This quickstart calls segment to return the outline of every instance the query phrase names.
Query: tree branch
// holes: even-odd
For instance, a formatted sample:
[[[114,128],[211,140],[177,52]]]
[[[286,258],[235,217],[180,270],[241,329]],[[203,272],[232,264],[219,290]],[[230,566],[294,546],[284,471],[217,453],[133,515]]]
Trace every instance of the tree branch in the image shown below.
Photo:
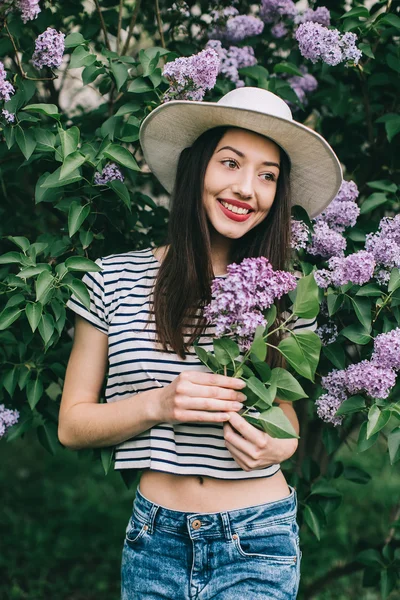
[[[162,23],[158,0],[155,0],[156,10],[156,15],[159,33],[160,35],[161,46],[165,49],[166,48],[162,29]]]
[[[132,37],[134,26],[135,26],[140,7],[141,1],[142,0],[136,0],[135,8],[129,25],[128,34],[124,45],[122,50],[121,55],[125,55],[128,49],[131,37]]]
[[[101,10],[100,5],[98,0],[94,0],[99,17],[105,40],[105,43],[108,50],[111,50],[106,27]]]
[[[120,0],[119,9],[118,25],[117,32],[116,50],[119,55],[120,47],[120,38],[122,23],[123,2],[123,0]]]
[[[16,59],[21,76],[25,79],[35,81],[51,81],[57,78],[57,76],[53,74],[53,77],[43,78],[36,78],[28,76],[25,72],[23,68],[18,54],[18,50],[13,37],[10,31],[6,22],[4,22],[4,26],[10,39],[14,49]]]

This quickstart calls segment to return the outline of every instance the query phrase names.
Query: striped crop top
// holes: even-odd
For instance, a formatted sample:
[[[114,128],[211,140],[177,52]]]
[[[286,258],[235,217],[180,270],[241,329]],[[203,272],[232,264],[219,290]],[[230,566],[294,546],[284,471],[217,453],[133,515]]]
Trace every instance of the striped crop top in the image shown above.
[[[101,271],[85,273],[83,281],[88,288],[90,296],[90,311],[86,309],[73,294],[66,305],[108,336],[108,368],[105,398],[107,402],[115,402],[144,391],[169,385],[183,370],[209,371],[191,347],[184,361],[172,351],[166,352],[154,343],[155,324],[154,319],[146,326],[149,309],[149,299],[160,264],[154,255],[152,248],[98,258],[95,262],[101,267]],[[278,463],[259,470],[245,471],[241,469],[225,446],[222,423],[214,424],[181,423],[177,424],[161,423],[115,446],[115,469],[150,469],[177,474],[201,475],[224,479],[241,479],[271,476],[281,468]],[[212,337],[215,331],[215,325],[209,325],[197,343],[206,350],[213,351]],[[315,320],[299,319],[291,329],[316,328]],[[259,412],[251,408],[249,415],[257,416]],[[187,343],[190,336],[186,334],[184,338]]]

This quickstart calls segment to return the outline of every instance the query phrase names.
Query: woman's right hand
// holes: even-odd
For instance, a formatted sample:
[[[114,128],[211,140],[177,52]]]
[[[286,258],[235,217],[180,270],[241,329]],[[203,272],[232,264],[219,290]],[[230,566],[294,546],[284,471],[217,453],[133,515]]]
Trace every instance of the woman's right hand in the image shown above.
[[[243,380],[218,374],[195,371],[184,371],[169,384],[160,390],[159,403],[159,421],[173,424],[189,422],[223,422],[229,420],[228,411],[238,411],[243,407],[242,403],[247,397],[239,391],[245,387]]]

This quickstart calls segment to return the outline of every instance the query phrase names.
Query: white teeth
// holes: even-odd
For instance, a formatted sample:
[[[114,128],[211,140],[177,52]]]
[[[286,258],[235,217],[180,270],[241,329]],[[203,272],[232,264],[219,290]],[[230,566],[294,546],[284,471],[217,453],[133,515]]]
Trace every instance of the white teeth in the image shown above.
[[[239,208],[235,206],[229,204],[225,202],[221,201],[221,204],[226,208],[232,212],[236,213],[237,214],[247,214],[251,211],[250,210],[242,208]]]

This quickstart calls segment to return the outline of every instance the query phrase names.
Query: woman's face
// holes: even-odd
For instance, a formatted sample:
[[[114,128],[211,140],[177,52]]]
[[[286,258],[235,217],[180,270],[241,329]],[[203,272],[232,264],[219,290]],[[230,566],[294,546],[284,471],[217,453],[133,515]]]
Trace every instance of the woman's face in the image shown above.
[[[203,201],[208,218],[215,231],[227,238],[238,239],[266,218],[274,201],[279,173],[280,157],[279,147],[275,143],[256,133],[241,129],[229,129],[220,140],[207,166],[204,181]],[[239,214],[230,210],[238,204],[247,210],[239,210]]]

